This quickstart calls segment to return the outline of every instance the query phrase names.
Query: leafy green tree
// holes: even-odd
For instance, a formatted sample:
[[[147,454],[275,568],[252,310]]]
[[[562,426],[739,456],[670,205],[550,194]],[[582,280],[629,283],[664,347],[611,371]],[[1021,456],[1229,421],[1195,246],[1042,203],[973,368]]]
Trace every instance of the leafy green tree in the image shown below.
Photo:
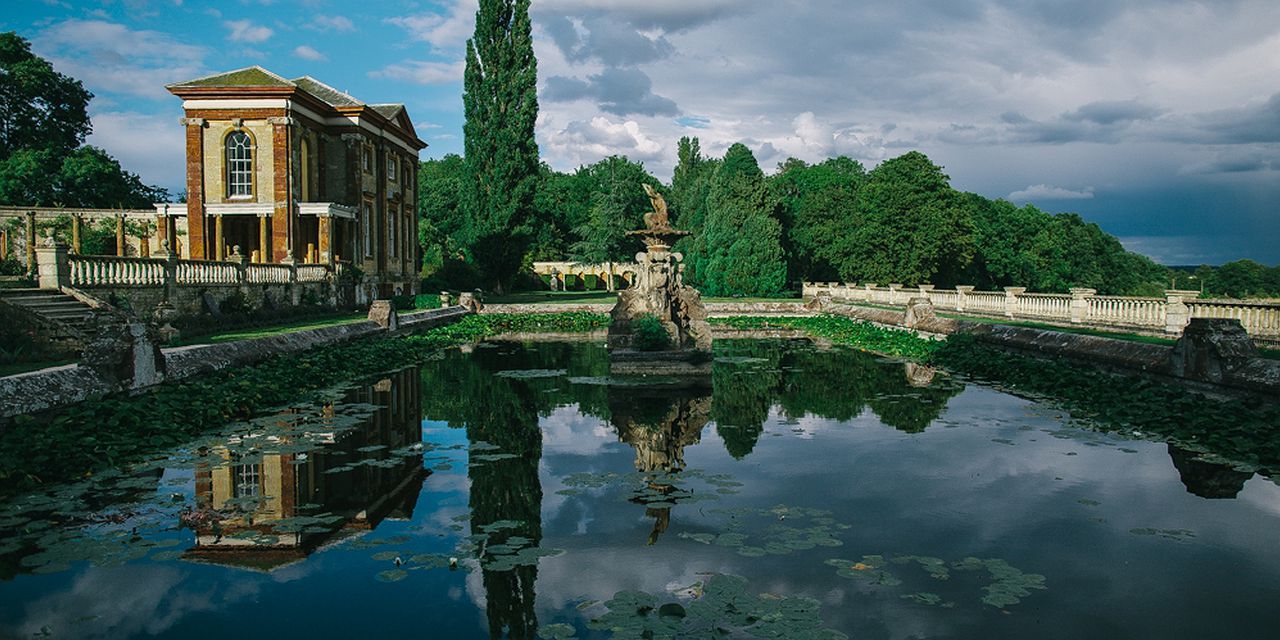
[[[86,106],[92,96],[79,81],[55,71],[50,63],[32,53],[28,42],[13,32],[0,33],[0,142],[0,161],[23,149],[45,149],[57,154],[69,152],[79,146],[92,129]]]
[[[947,176],[923,154],[914,151],[883,163],[870,172],[867,182],[858,192],[858,204],[852,233],[837,235],[832,242],[832,260],[844,281],[898,282],[906,284],[929,283],[945,285],[957,284],[973,256],[973,234],[971,216],[962,198],[950,187]]]
[[[781,225],[773,216],[777,203],[766,187],[764,177],[752,152],[744,145],[737,143],[730,147],[711,181],[706,222],[702,230],[706,251],[705,256],[699,256],[697,271],[702,279],[703,292],[716,296],[737,295],[766,296],[780,292],[786,284],[786,266],[781,244]]]
[[[594,196],[588,219],[574,231],[580,239],[572,245],[569,256],[573,261],[589,264],[604,264],[629,260],[634,253],[632,239],[626,236],[626,232],[638,228],[637,219],[642,219],[643,210],[637,207],[635,193],[643,194],[640,181],[633,182],[625,169],[629,162],[624,158],[613,156],[600,163],[607,172]],[[612,291],[615,286],[610,281],[607,288]],[[650,184],[657,182],[650,178]]]
[[[48,62],[32,53],[28,42],[12,32],[0,33],[0,203],[17,205],[94,207],[99,208],[147,208],[154,202],[169,199],[166,191],[145,185],[138,176],[124,170],[115,159],[100,148],[81,145],[92,129],[86,107],[93,96],[77,80],[56,72]]]
[[[830,258],[831,238],[851,232],[856,223],[857,191],[866,178],[865,168],[855,160],[841,156],[812,166],[792,157],[779,165],[779,172],[768,180],[770,190],[779,201],[779,216],[783,231],[783,246],[789,258],[789,279],[828,281],[838,278],[838,273]]]
[[[504,292],[519,270],[529,242],[531,217],[539,175],[539,158],[534,129],[538,110],[536,90],[536,60],[532,46],[529,0],[479,0],[474,37],[467,42],[464,81],[464,142],[466,167],[463,206],[467,221],[469,248],[475,263],[496,292]]]

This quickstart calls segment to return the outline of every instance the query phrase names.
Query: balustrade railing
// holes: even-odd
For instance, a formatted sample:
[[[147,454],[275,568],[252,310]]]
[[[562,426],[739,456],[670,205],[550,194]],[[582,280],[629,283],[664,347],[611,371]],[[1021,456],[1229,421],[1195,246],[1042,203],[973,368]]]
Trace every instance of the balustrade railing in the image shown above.
[[[75,256],[70,261],[69,273],[71,285],[77,287],[108,286],[120,285],[133,286],[163,286],[165,279],[165,261],[156,259],[139,259],[108,256]]]
[[[55,260],[63,262],[49,273],[64,275],[54,277],[63,285],[81,288],[217,285],[316,283],[328,281],[333,277],[334,269],[325,264],[251,264],[241,257],[233,255],[230,261],[205,261],[170,258],[143,258],[103,256],[69,255],[63,249],[52,253]]]
[[[1023,288],[1011,287],[1003,291],[976,291],[966,286],[940,290],[926,285],[922,287],[825,282],[804,284],[803,292],[806,297],[829,296],[833,299],[903,307],[913,297],[926,297],[940,310],[985,315],[1163,332],[1172,335],[1179,334],[1191,318],[1228,318],[1238,320],[1252,336],[1274,340],[1280,339],[1280,303],[1272,301],[1200,300],[1197,292],[1168,290],[1164,298],[1121,296],[1099,296],[1091,289],[1073,289],[1071,294],[1028,293]]]

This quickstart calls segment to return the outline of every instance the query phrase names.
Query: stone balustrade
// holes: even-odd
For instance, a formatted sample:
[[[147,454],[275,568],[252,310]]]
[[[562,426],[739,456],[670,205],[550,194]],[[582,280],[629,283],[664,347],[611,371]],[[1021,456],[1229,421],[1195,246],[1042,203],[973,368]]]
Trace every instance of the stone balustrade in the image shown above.
[[[1072,289],[1070,294],[1053,294],[1029,292],[1023,287],[1008,287],[1001,291],[975,291],[973,286],[958,286],[953,289],[937,289],[930,285],[908,287],[898,284],[880,285],[869,283],[806,282],[802,287],[805,298],[824,297],[858,303],[905,307],[911,297],[926,297],[939,310],[994,317],[1017,318],[1055,323],[1085,325],[1179,335],[1192,318],[1226,318],[1239,320],[1249,334],[1256,339],[1280,342],[1280,303],[1227,300],[1198,300],[1199,292],[1168,290],[1164,298],[1121,296],[1099,296],[1094,289]]]
[[[73,287],[78,289],[148,287],[201,286],[264,284],[320,283],[332,280],[334,270],[326,264],[252,264],[236,252],[225,261],[204,261],[180,259],[175,256],[151,258],[73,255],[60,246],[37,252],[42,265],[40,287],[45,288]]]

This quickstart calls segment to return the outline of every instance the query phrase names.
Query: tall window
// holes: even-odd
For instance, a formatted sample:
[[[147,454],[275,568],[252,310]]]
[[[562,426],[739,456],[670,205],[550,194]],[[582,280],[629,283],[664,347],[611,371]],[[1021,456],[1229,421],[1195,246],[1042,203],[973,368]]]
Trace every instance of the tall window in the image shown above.
[[[227,168],[227,196],[231,198],[244,197],[253,197],[253,172],[252,141],[248,134],[242,131],[235,131],[226,137],[225,157]]]
[[[399,216],[397,212],[397,207],[388,203],[387,210],[387,221],[388,225],[387,242],[387,254],[393,258],[397,253],[396,247],[398,222]]]
[[[255,464],[237,465],[232,467],[232,480],[235,490],[235,498],[248,498],[260,496],[261,487],[260,466]]]
[[[370,258],[373,254],[373,242],[372,233],[373,227],[372,223],[373,215],[373,209],[371,201],[365,200],[362,206],[361,227],[363,239],[363,255]]]
[[[396,182],[398,174],[398,163],[396,157],[393,155],[389,155],[387,161],[388,162],[387,173],[388,179],[392,182]]]

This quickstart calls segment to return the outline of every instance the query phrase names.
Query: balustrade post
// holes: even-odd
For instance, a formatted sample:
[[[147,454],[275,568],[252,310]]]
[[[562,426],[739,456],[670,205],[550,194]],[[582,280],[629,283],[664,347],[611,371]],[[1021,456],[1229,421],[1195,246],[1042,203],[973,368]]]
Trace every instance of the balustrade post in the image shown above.
[[[964,311],[966,306],[967,296],[976,288],[971,285],[957,285],[955,289],[957,293],[956,310],[959,311]]]
[[[166,241],[162,246],[163,257],[165,258],[163,279],[164,289],[164,300],[169,301],[175,297],[178,285],[177,273],[178,269],[178,263],[180,258],[178,254],[170,251]]]
[[[59,290],[63,287],[71,287],[71,275],[68,245],[55,241],[50,232],[43,244],[34,250],[37,266],[39,289]]]
[[[289,289],[292,303],[295,307],[301,303],[301,287],[299,285],[297,265],[291,248],[285,250],[285,257],[279,262],[288,268],[289,272],[288,281],[290,285]]]
[[[1026,287],[1004,287],[1005,299],[1005,315],[1009,318],[1014,318],[1018,307],[1018,297],[1026,292]]]
[[[235,267],[235,284],[242,285],[246,285],[249,283],[248,274],[248,258],[241,254],[241,249],[239,245],[233,245],[231,255],[227,257],[227,262],[232,263]]]
[[[1073,324],[1084,324],[1088,313],[1088,300],[1097,293],[1095,289],[1087,288],[1070,288],[1070,292],[1072,296],[1070,311],[1070,322]]]
[[[872,290],[876,287],[876,283],[873,282],[863,283],[864,302],[870,303],[873,298],[873,292]]]
[[[892,306],[897,303],[897,291],[904,286],[900,283],[891,283],[887,285],[889,290],[888,299],[888,304]]]
[[[451,294],[447,291],[442,291],[439,293],[439,297],[441,308],[445,308],[451,306]]]
[[[1165,326],[1164,330],[1166,334],[1175,335],[1181,334],[1190,321],[1190,309],[1185,303],[1185,299],[1193,299],[1198,298],[1200,291],[1176,290],[1164,290],[1166,298],[1164,309]]]
[[[935,285],[929,284],[918,284],[917,287],[919,291],[919,296],[929,300],[932,304],[931,292],[935,289]]]

